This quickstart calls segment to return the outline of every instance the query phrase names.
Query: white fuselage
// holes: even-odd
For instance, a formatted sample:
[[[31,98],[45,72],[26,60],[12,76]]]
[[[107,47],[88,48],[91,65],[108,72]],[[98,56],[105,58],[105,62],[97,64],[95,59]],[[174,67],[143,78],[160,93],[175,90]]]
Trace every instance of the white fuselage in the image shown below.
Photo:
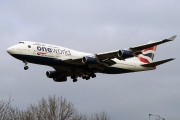
[[[85,56],[89,56],[93,57],[95,55],[88,53],[80,52],[70,49],[67,48],[54,45],[47,44],[34,42],[24,41],[20,42],[20,43],[10,47],[7,49],[8,53],[12,55],[14,57],[25,62],[28,62],[38,64],[46,65],[54,67],[57,66],[61,67],[65,67],[66,69],[70,68],[71,70],[71,65],[63,64],[59,63],[62,61],[60,60],[69,59],[74,59],[79,58]],[[108,67],[107,68],[105,71],[99,71],[97,72],[111,74],[116,74],[129,72],[133,72],[149,70],[153,70],[155,68],[151,67],[144,67],[140,65],[144,63],[139,62],[136,57],[135,57],[124,60],[120,60],[116,58],[113,59],[114,63],[115,62],[117,63],[113,65]],[[80,67],[82,66],[78,66],[76,67]],[[74,67],[73,63],[72,66]]]
[[[56,70],[52,71],[46,71],[46,77],[51,78],[56,82],[62,82],[67,81],[67,77],[71,77],[73,80],[73,82],[77,82],[77,78],[80,77],[83,79],[89,80],[91,78],[95,78],[97,73],[114,74],[118,74],[134,72],[152,70],[156,69],[156,66],[166,63],[175,59],[171,58],[154,62],[153,61],[157,45],[159,45],[167,42],[172,41],[176,38],[176,35],[172,36],[172,37],[158,41],[150,41],[146,44],[131,47],[127,49],[123,49],[95,54],[88,53],[76,51],[71,49],[59,46],[42,43],[26,41],[19,42],[19,43],[8,48],[7,51],[10,55],[24,62],[25,63],[24,70],[28,70],[26,69],[30,68],[26,65],[29,63],[44,65],[52,67]]]

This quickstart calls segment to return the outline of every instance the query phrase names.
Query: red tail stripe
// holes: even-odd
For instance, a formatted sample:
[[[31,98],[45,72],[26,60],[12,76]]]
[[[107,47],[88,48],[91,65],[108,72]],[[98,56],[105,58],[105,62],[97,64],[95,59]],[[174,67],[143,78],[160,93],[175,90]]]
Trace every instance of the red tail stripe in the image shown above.
[[[155,46],[142,50],[142,52],[147,52],[145,51],[151,50],[156,51],[156,47],[158,46]]]
[[[138,57],[141,62],[146,63],[150,63],[146,58]]]

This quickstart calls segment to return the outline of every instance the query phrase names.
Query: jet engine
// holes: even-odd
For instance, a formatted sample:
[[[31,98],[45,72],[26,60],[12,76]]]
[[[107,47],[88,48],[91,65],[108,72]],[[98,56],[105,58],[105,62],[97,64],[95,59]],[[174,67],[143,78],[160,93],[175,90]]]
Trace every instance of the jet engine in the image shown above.
[[[97,59],[92,57],[86,57],[88,56],[84,57],[83,56],[82,63],[85,64],[93,64],[97,63]]]
[[[46,74],[47,77],[50,78],[57,78],[58,76],[57,72],[55,71],[47,71]]]
[[[119,50],[117,54],[118,57],[121,58],[125,58],[123,59],[134,57],[134,55],[131,51],[123,50]]]
[[[60,76],[62,77],[54,78],[52,79],[56,82],[63,82],[67,81],[67,77]]]

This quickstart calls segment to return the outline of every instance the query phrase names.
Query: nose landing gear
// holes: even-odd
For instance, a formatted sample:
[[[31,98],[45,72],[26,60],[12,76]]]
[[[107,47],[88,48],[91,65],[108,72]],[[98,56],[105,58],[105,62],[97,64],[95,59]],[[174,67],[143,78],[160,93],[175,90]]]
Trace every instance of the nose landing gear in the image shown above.
[[[25,65],[24,70],[28,70],[29,68],[30,67],[26,66]]]
[[[28,70],[30,68],[26,65],[29,64],[25,61],[22,61],[25,63],[24,70]]]

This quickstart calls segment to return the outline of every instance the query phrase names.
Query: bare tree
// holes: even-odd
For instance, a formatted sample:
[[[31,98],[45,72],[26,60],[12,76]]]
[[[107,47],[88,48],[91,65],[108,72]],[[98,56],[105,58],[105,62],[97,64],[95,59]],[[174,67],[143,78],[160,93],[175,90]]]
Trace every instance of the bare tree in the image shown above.
[[[26,110],[20,110],[17,108],[12,106],[11,104],[13,100],[10,98],[7,102],[3,101],[0,101],[0,120],[2,119],[3,120],[110,120],[106,112],[103,112],[97,113],[88,118],[87,115],[83,115],[76,110],[74,106],[71,102],[68,102],[66,98],[53,96],[54,97],[49,97],[47,100],[43,98],[39,101],[37,105],[35,104],[30,104],[27,108]]]
[[[12,103],[11,97],[7,102],[3,101],[0,101],[0,119],[7,119],[7,115],[9,112],[10,110],[11,112],[11,101]]]
[[[11,96],[8,101],[2,101],[4,100],[0,101],[0,120],[16,120],[16,118],[19,114],[20,112],[17,108],[13,107],[12,107],[11,103],[14,101],[11,99]]]
[[[49,97],[48,100],[42,99],[38,102],[38,105],[35,105],[31,104],[23,114],[24,117],[29,120],[37,120],[35,119],[42,120],[81,120],[82,117],[83,119],[83,115],[79,114],[72,103],[67,101],[65,98],[59,97],[61,98],[56,98],[56,96],[52,96],[54,97]]]

